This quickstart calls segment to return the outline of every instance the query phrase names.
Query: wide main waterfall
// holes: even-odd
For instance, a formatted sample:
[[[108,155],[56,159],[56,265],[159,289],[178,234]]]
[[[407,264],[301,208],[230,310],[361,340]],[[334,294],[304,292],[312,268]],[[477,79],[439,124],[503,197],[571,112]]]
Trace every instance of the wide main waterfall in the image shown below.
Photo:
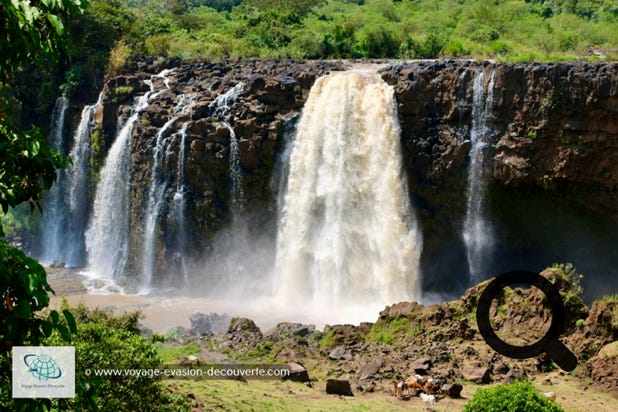
[[[314,302],[327,304],[348,303],[384,304],[420,297],[419,261],[421,242],[401,166],[399,126],[392,88],[376,74],[351,71],[332,74],[318,79],[311,90],[298,125],[290,160],[287,188],[281,213],[277,245],[275,292],[277,296],[293,300],[300,297],[310,297]]]

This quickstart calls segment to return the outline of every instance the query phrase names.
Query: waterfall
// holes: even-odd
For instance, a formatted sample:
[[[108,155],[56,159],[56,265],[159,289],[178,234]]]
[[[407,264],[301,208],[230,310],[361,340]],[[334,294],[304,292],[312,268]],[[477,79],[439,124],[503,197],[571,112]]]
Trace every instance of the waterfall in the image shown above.
[[[70,155],[73,163],[67,169],[69,180],[69,206],[70,218],[67,230],[66,261],[71,266],[80,266],[84,264],[85,256],[85,244],[84,233],[87,226],[90,198],[88,191],[90,182],[89,175],[89,165],[91,149],[90,143],[91,129],[95,114],[102,107],[103,92],[94,105],[85,106],[81,114],[80,122],[74,136],[74,140]]]
[[[471,148],[468,175],[468,200],[463,232],[463,236],[466,247],[470,277],[473,283],[477,283],[490,275],[486,272],[493,242],[490,224],[485,215],[485,196],[487,181],[485,156],[490,143],[490,132],[487,121],[492,111],[495,73],[492,73],[488,87],[487,97],[485,99],[484,80],[484,75],[482,71],[476,74],[473,85],[472,122],[470,133]]]
[[[407,186],[402,171],[400,148],[400,132],[393,89],[384,82],[377,73],[364,73],[352,71],[332,74],[318,79],[311,90],[298,125],[290,159],[287,186],[277,240],[275,295],[293,302],[300,297],[307,297],[327,308],[329,304],[346,303],[387,304],[401,300],[418,299],[420,295],[419,263],[421,240],[408,196]]]
[[[51,262],[56,259],[63,261],[67,266],[74,267],[83,265],[85,255],[84,232],[86,228],[89,208],[89,197],[88,193],[89,177],[90,143],[91,126],[94,115],[100,108],[102,104],[102,92],[96,103],[92,105],[85,106],[82,111],[79,124],[73,136],[73,143],[69,155],[73,162],[65,169],[58,172],[59,178],[46,197],[45,205],[46,209],[43,221],[43,242],[44,252],[41,260],[45,262]],[[57,150],[61,150],[63,146],[61,133],[63,129],[65,112],[69,101],[61,97],[57,102],[62,100],[63,108],[55,111],[52,119],[54,140],[54,146]],[[61,122],[57,120],[62,118]]]
[[[214,115],[219,117],[221,123],[230,131],[230,174],[232,182],[232,214],[242,213],[244,202],[244,195],[242,191],[242,175],[240,167],[240,149],[239,142],[233,128],[229,123],[231,112],[240,95],[244,90],[245,84],[239,83],[224,94],[218,96],[210,105]]]
[[[188,267],[186,259],[187,251],[187,243],[186,208],[185,177],[185,155],[187,132],[189,121],[183,123],[179,132],[180,137],[178,158],[177,165],[177,178],[173,201],[168,218],[175,224],[176,233],[175,238],[175,246],[174,259],[178,264],[181,271],[185,286],[188,286],[189,278]]]
[[[109,151],[103,167],[100,172],[100,178],[97,186],[92,215],[89,226],[86,232],[86,247],[88,254],[88,265],[90,270],[96,277],[108,279],[116,279],[123,271],[128,256],[129,236],[129,209],[131,138],[134,126],[138,119],[140,113],[148,106],[150,95],[155,91],[154,78],[159,77],[165,79],[170,70],[165,70],[159,74],[152,76],[150,80],[145,81],[151,90],[135,99],[130,116],[119,131]]]
[[[64,254],[64,231],[67,224],[67,216],[68,218],[66,197],[67,187],[67,178],[65,170],[61,169],[57,171],[56,182],[45,195],[44,200],[44,210],[42,222],[42,236],[41,240],[42,252],[40,260],[46,263],[50,263],[57,259],[66,261]],[[67,98],[62,96],[57,98],[53,109],[48,140],[51,146],[60,153],[65,154],[64,145],[64,135],[66,114],[69,102]]]
[[[152,163],[151,172],[151,177],[146,205],[146,210],[144,216],[144,223],[142,261],[143,283],[142,289],[147,290],[151,287],[152,280],[154,276],[156,259],[157,222],[168,184],[168,179],[164,178],[164,170],[165,162],[171,153],[170,148],[170,142],[174,136],[167,133],[170,128],[175,124],[180,117],[187,114],[191,104],[192,100],[181,94],[174,110],[174,114],[162,127],[157,134]],[[186,133],[187,124],[185,122],[183,134]],[[169,87],[167,82],[165,87]],[[184,158],[184,154],[179,156]]]

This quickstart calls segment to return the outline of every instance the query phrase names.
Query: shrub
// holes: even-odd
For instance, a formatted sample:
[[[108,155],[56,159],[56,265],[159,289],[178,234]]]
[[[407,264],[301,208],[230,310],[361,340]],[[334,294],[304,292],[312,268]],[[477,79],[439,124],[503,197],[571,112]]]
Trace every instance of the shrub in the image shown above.
[[[172,40],[170,35],[166,34],[156,34],[146,39],[145,44],[147,53],[154,55],[161,56],[167,56],[171,46]]]
[[[400,42],[392,32],[381,26],[376,28],[372,28],[367,31],[362,39],[361,46],[366,57],[373,58],[387,57],[392,58],[398,57],[399,54]]]
[[[107,75],[111,77],[118,75],[125,66],[131,54],[131,49],[126,43],[122,41],[117,41],[114,45],[110,52],[108,65],[107,68]]]
[[[470,54],[470,49],[461,41],[457,39],[450,39],[446,45],[443,53],[447,56],[458,57],[466,56]]]
[[[78,332],[73,341],[76,357],[76,397],[66,401],[65,407],[70,410],[142,410],[146,404],[151,411],[184,411],[189,409],[183,398],[172,394],[163,386],[159,377],[139,376],[96,376],[94,370],[109,369],[137,369],[144,370],[156,369],[162,363],[154,345],[147,339],[141,336],[138,331],[139,311],[117,315],[96,309],[92,310],[80,306],[72,309],[78,321]],[[45,343],[46,347],[62,343],[57,335],[53,335]]]
[[[464,412],[559,412],[564,410],[559,405],[550,401],[537,392],[533,386],[527,382],[518,382],[513,384],[501,385],[492,388],[484,389],[479,389],[464,407]]]

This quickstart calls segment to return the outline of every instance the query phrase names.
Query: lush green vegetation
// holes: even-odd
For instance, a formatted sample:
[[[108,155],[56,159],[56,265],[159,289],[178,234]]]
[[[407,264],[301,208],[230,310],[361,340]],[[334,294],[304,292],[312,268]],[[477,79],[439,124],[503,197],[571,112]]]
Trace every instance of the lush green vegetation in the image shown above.
[[[520,382],[512,384],[501,385],[486,389],[479,389],[469,401],[464,408],[464,412],[558,412],[563,410],[559,405],[550,401],[537,392],[535,388],[528,382]]]
[[[159,377],[139,376],[118,376],[98,377],[92,372],[96,369],[141,369],[155,369],[163,362],[153,343],[140,335],[138,322],[140,318],[139,312],[131,312],[120,315],[116,315],[99,310],[91,310],[82,305],[71,309],[77,320],[77,332],[72,343],[75,347],[76,355],[76,398],[60,401],[59,408],[70,410],[98,410],[109,411],[142,410],[146,404],[151,411],[184,411],[189,409],[184,397],[170,393]],[[61,344],[58,334],[51,337],[43,343],[49,346]]]
[[[13,1],[1,0],[0,5],[0,20],[2,24],[0,35],[0,215],[5,215],[22,203],[29,203],[31,211],[39,207],[43,192],[51,187],[56,177],[56,169],[67,166],[68,160],[47,146],[38,129],[33,127],[23,128],[20,124],[18,111],[14,110],[18,102],[9,84],[25,65],[54,63],[59,60],[61,44],[65,38],[64,21],[81,12],[81,4],[70,0],[52,1]],[[54,292],[46,280],[46,272],[40,264],[4,240],[4,230],[0,225],[0,409],[32,411],[49,409],[53,403],[48,399],[11,399],[10,393],[11,359],[12,346],[29,345],[38,345],[54,334],[59,341],[70,342],[77,331],[75,319],[69,310],[58,311],[42,312],[49,304],[49,293]]]
[[[380,320],[373,325],[368,335],[368,339],[372,341],[381,342],[390,345],[402,339],[415,337],[424,331],[424,326],[422,322],[417,322],[413,327],[410,320],[406,317],[400,317],[388,322]]]
[[[425,58],[454,57],[491,58],[501,61],[525,61],[568,60],[584,57],[591,59],[615,59],[618,55],[618,5],[612,0],[311,0],[285,1],[261,0],[197,0],[151,1],[129,0],[125,2],[94,0],[88,19],[102,23],[108,29],[96,37],[108,47],[113,44],[114,55],[109,67],[118,70],[130,52],[161,56],[175,56],[187,59],[214,59],[230,56],[286,58]],[[110,22],[123,29],[122,34],[109,28]],[[112,14],[116,20],[109,21]]]

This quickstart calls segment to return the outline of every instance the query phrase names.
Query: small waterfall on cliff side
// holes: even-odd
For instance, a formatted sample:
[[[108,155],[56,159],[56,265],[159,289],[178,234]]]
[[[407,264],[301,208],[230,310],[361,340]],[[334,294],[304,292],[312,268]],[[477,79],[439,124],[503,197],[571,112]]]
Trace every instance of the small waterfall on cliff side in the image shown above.
[[[86,242],[89,269],[97,278],[114,279],[122,273],[128,256],[129,230],[129,207],[131,140],[134,126],[138,119],[140,112],[148,106],[150,96],[155,91],[154,78],[159,77],[165,79],[170,70],[165,70],[159,74],[146,81],[151,90],[136,99],[133,105],[131,115],[119,131],[100,172],[100,179],[97,187],[90,224],[86,232]]]
[[[172,221],[176,230],[175,241],[174,260],[178,263],[181,270],[185,286],[189,285],[189,273],[187,261],[187,241],[186,210],[185,166],[186,138],[189,121],[183,123],[180,130],[177,135],[180,135],[179,150],[177,166],[177,179],[173,200],[168,217],[168,220]]]
[[[54,202],[46,201],[43,225],[43,262],[51,262],[56,259],[61,260],[71,267],[77,267],[84,264],[85,254],[84,232],[86,228],[89,209],[89,197],[88,193],[89,177],[90,143],[91,125],[95,114],[101,107],[103,94],[101,93],[96,103],[83,108],[79,124],[74,134],[72,147],[69,155],[73,162],[64,170],[59,172],[59,179],[48,193],[48,197],[53,197]],[[51,231],[54,235],[55,242],[45,235]],[[58,131],[62,129],[62,125],[55,123]],[[59,149],[63,146],[54,146]],[[66,105],[63,110],[66,111]]]
[[[477,283],[490,275],[486,271],[487,261],[490,257],[493,240],[490,224],[485,215],[485,197],[487,178],[485,170],[487,166],[485,158],[490,142],[490,131],[486,121],[491,115],[493,104],[493,99],[495,72],[492,73],[488,87],[487,95],[485,99],[484,76],[482,71],[476,74],[473,85],[472,122],[470,133],[471,148],[468,175],[468,200],[463,232],[463,236],[466,247],[470,277],[472,282]]]
[[[81,114],[80,122],[74,136],[74,142],[70,154],[73,164],[68,167],[69,185],[69,205],[70,217],[67,232],[66,261],[70,266],[82,266],[85,262],[85,241],[84,234],[87,226],[90,203],[88,191],[90,182],[89,164],[91,149],[90,143],[91,129],[95,114],[101,109],[103,94],[102,92],[94,105],[85,106]]]
[[[233,215],[243,210],[244,200],[244,196],[242,190],[242,175],[240,167],[240,149],[239,142],[233,128],[228,121],[233,107],[237,101],[239,96],[244,90],[245,84],[239,83],[224,94],[219,96],[210,104],[210,108],[214,111],[214,115],[220,117],[220,122],[230,131],[230,174],[232,182],[232,209]]]
[[[157,134],[155,147],[153,153],[150,182],[144,220],[142,263],[143,280],[142,289],[147,291],[150,287],[154,276],[156,259],[157,224],[162,205],[169,182],[169,178],[164,176],[164,169],[172,152],[171,145],[178,134],[169,134],[168,130],[183,116],[188,115],[193,100],[185,95],[181,95],[174,110],[174,114],[161,128]],[[180,132],[181,138],[178,163],[177,192],[178,193],[178,184],[185,178],[180,176],[180,165],[184,160],[184,142],[188,123],[184,122]],[[181,212],[179,209],[177,213],[184,213],[184,204]],[[183,171],[184,175],[184,166],[182,166]]]
[[[402,170],[400,147],[399,126],[393,91],[376,73],[341,72],[318,79],[311,90],[298,125],[290,160],[290,167],[277,242],[275,293],[278,297],[291,302],[308,297],[323,307],[339,303],[344,304],[381,305],[420,297],[419,261],[421,243]]]
[[[57,259],[65,261],[64,252],[64,229],[67,223],[66,219],[68,218],[66,195],[67,178],[65,170],[62,169],[57,172],[56,182],[45,195],[44,200],[45,207],[42,222],[42,249],[41,260],[46,263],[50,263]],[[62,96],[56,100],[53,111],[48,140],[51,146],[60,153],[65,154],[64,147],[64,137],[66,113],[68,107],[69,101],[66,97]]]

